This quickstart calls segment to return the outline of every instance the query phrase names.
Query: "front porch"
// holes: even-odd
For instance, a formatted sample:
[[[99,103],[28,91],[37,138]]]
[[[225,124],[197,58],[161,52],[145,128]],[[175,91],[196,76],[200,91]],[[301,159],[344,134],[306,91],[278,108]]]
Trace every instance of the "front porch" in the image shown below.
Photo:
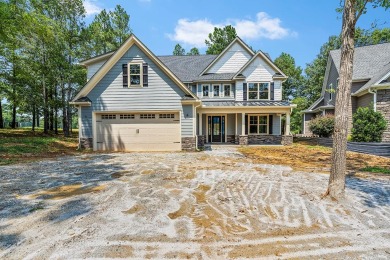
[[[238,113],[213,111],[202,110],[197,113],[197,127],[198,147],[202,147],[206,144],[227,144],[246,145],[250,144],[265,145],[288,145],[292,143],[292,137],[290,134],[290,110],[286,111],[281,111],[281,113],[276,113],[272,111],[264,111],[257,109],[256,110]],[[282,117],[285,116],[285,121],[282,125]]]

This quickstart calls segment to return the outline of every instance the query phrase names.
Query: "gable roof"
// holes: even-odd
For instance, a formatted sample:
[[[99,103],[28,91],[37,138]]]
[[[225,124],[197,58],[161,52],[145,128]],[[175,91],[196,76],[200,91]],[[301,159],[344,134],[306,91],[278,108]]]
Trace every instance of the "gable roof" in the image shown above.
[[[285,79],[289,78],[274,64],[268,56],[261,51],[259,51],[235,74],[233,78],[235,78],[243,72],[257,57],[259,57],[261,58],[273,68],[276,72],[276,74],[272,76],[275,77]]]
[[[173,55],[166,56],[157,56],[182,82],[191,82],[198,78],[201,73],[218,55],[185,55],[181,56]]]
[[[242,41],[242,39],[237,36],[220,54],[199,74],[201,75],[205,74],[218,60],[226,53],[228,49],[236,43],[240,44],[245,49],[249,52],[252,56],[255,55],[255,54],[247,44]]]
[[[192,97],[197,100],[199,98],[191,92],[176,75],[165,66],[145,45],[132,33],[129,38],[112,54],[110,55],[108,59],[99,69],[73,99],[72,101],[74,102],[80,98],[86,96],[106,74],[119,60],[130,48],[131,46],[135,45],[143,51],[158,67],[180,87],[186,94]]]
[[[354,93],[354,95],[368,89],[373,85],[378,84],[377,80],[378,81],[387,74],[390,70],[390,43],[383,43],[381,44],[371,45],[359,47],[356,47],[354,52],[353,73],[352,80],[360,80],[365,79],[369,81]],[[333,60],[338,74],[340,71],[341,49],[330,51],[330,56]]]

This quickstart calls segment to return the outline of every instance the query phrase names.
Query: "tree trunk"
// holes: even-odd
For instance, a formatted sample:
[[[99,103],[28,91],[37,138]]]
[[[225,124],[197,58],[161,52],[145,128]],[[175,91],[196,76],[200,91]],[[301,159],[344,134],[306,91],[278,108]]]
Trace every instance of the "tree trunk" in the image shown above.
[[[40,128],[38,127],[40,127],[40,118],[39,109],[37,106],[36,111],[36,127]]]
[[[35,131],[36,118],[36,114],[35,103],[32,108],[32,131]]]
[[[14,102],[12,105],[12,119],[11,128],[15,129],[17,127],[16,120],[16,106]]]
[[[2,107],[1,100],[2,102],[2,97],[0,97],[0,129],[3,129],[4,127],[3,117],[2,114],[3,116]]]
[[[12,117],[11,128],[15,129],[16,127],[16,81],[15,83],[16,77],[15,59],[14,57],[13,71],[12,84]]]
[[[56,135],[58,135],[58,109],[57,96],[58,96],[57,89],[57,85],[54,89],[54,130]]]
[[[356,24],[355,0],[345,0],[343,15],[343,22],[341,36],[342,40],[341,53],[340,69],[338,89],[336,97],[335,112],[335,123],[333,139],[332,163],[327,194],[336,199],[344,197],[345,185],[346,163],[347,136],[348,132],[348,109],[351,98],[351,90],[353,67],[354,44],[355,22]]]

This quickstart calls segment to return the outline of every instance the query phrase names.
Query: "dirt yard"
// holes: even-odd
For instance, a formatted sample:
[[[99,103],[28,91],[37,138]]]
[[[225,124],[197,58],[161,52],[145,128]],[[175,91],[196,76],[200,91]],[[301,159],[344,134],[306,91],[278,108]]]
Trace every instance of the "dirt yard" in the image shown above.
[[[287,166],[281,166],[272,160],[260,163],[230,147],[221,147],[197,153],[134,153],[94,154],[66,157],[29,164],[0,167],[0,259],[26,259],[113,258],[206,258],[211,259],[244,258],[283,259],[287,258],[304,259],[320,258],[325,259],[388,259],[390,255],[390,180],[388,176],[377,176],[362,178],[348,177],[345,201],[333,201],[327,198],[321,200],[321,194],[326,190],[328,175],[319,173],[295,170]]]

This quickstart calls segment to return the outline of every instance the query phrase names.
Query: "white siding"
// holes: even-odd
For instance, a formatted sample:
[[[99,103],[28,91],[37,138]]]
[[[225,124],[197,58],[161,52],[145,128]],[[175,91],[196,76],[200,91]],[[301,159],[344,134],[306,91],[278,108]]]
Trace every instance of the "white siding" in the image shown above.
[[[87,67],[87,80],[90,80],[91,77],[92,79],[92,77],[100,68],[106,61],[107,60],[102,60],[104,61],[100,61],[96,63],[92,64]]]
[[[251,59],[251,54],[243,47],[238,43],[237,42],[232,45],[216,63],[212,65],[212,67],[206,72],[209,73],[235,73],[239,71],[243,66],[245,64]]]
[[[235,95],[236,99],[234,100],[239,101],[243,101],[243,85],[244,81],[236,81],[236,86],[235,91],[236,91]]]
[[[274,84],[274,100],[280,101],[281,99],[282,101],[282,81],[275,81]]]
[[[272,77],[275,73],[275,70],[270,67],[262,58],[258,57],[257,58],[253,60],[251,64],[250,63],[248,67],[246,67],[242,74],[246,77],[246,81],[248,82],[259,81],[265,81],[270,82],[273,80]]]

